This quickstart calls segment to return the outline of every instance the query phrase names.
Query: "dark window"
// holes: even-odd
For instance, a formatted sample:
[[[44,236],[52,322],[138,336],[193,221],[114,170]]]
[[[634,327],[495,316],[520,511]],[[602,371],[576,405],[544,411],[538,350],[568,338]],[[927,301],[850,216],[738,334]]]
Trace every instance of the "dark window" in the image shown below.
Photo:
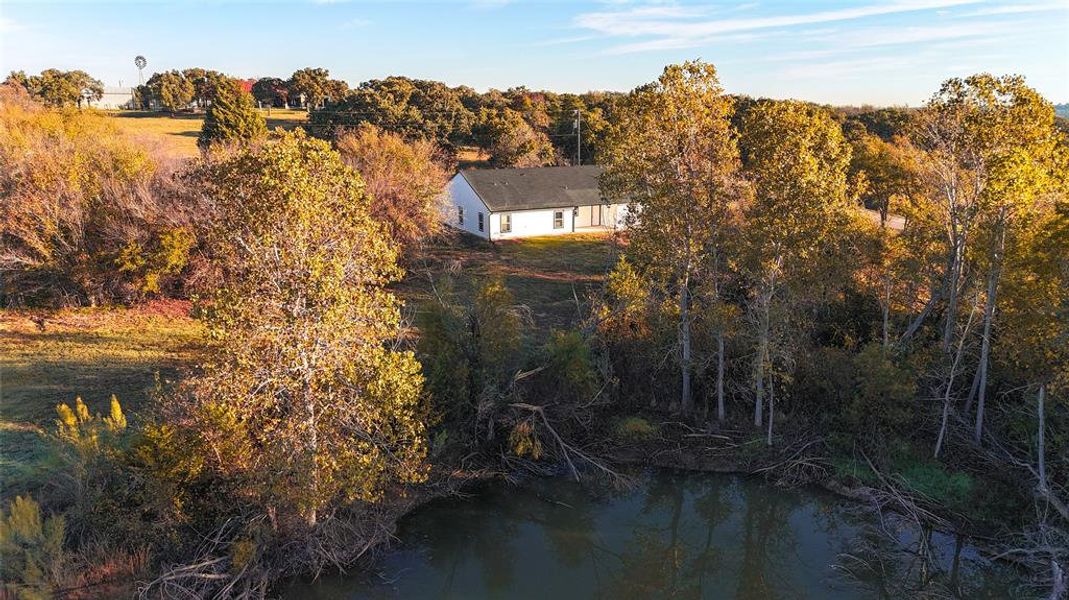
[[[559,229],[564,227],[563,216],[563,211],[554,211],[553,216],[553,229]]]
[[[462,207],[458,207],[458,224],[463,226],[464,222],[464,208]]]
[[[484,216],[482,212],[478,212],[478,229],[480,232],[484,231]]]
[[[508,233],[512,231],[512,227],[511,214],[502,214],[501,217],[501,224],[500,231],[503,233]]]

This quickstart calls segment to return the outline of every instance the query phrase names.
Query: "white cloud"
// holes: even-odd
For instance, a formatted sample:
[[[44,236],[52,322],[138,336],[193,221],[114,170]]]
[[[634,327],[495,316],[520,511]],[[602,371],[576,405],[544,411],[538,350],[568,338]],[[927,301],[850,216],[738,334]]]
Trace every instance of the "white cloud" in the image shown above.
[[[997,15],[1016,14],[1051,11],[1065,11],[1069,10],[1069,4],[1062,2],[1057,2],[1053,3],[1013,4],[995,6],[983,7],[962,16],[984,16]]]
[[[702,9],[669,5],[641,6],[624,10],[590,12],[578,15],[573,22],[576,26],[607,37],[633,38],[648,37],[652,39],[610,48],[609,53],[626,53],[668,49],[690,48],[724,40],[723,35],[779,28],[854,20],[869,17],[927,10],[978,3],[979,0],[903,0],[889,3],[807,13],[746,18],[709,19]]]

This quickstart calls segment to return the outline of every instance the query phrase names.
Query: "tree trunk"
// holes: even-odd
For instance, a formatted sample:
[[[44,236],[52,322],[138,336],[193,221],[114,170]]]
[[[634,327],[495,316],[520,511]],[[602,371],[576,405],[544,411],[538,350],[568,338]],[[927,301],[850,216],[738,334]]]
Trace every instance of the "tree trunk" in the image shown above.
[[[726,417],[724,388],[725,354],[725,345],[723,332],[718,330],[717,339],[718,350],[716,387],[717,401],[717,417],[719,422],[723,423]]]
[[[948,424],[948,418],[954,381],[960,363],[963,356],[964,343],[972,326],[975,311],[971,311],[964,330],[960,336],[944,392],[943,405],[940,428],[934,452],[934,457],[938,459],[943,445]]]
[[[972,411],[972,407],[976,397],[980,379],[980,373],[978,369],[974,374],[974,375],[968,396],[963,409],[962,414],[966,416]]]
[[[767,434],[766,445],[770,447],[772,446],[773,427],[774,419],[774,385],[771,379],[769,381],[769,411],[767,429]]]
[[[1038,427],[1037,436],[1038,466],[1039,488],[1041,492],[1045,492],[1049,489],[1048,485],[1045,462],[1045,384],[1041,384],[1038,391],[1037,402]]]
[[[681,375],[682,385],[680,410],[685,415],[690,414],[693,407],[693,402],[691,384],[691,339],[689,305],[689,276],[684,275],[681,286],[680,295],[680,336],[679,340],[681,353]]]
[[[754,418],[754,426],[760,428],[763,422],[764,386],[765,371],[769,352],[770,318],[771,301],[775,290],[776,273],[773,271],[766,276],[765,288],[760,296],[759,305],[760,312],[758,316],[759,322],[758,345],[755,361],[754,373],[755,395]],[[777,258],[775,269],[782,263],[782,259]]]
[[[988,368],[991,340],[991,331],[996,309],[998,284],[1001,272],[1001,264],[1005,241],[1005,216],[1006,210],[1004,206],[1000,210],[997,225],[999,231],[997,244],[993,252],[992,261],[988,282],[984,316],[984,325],[981,349],[976,416],[974,435],[974,440],[977,444],[981,443],[985,406]]]
[[[958,282],[960,275],[962,252],[962,243],[956,239],[952,252],[947,277],[947,295],[948,303],[945,317],[942,346],[944,353],[949,354],[953,339],[953,330],[956,323],[958,300]]]
[[[898,347],[906,344],[920,327],[931,312],[938,301],[942,296],[942,287],[932,290],[930,297],[921,312],[909,325],[897,343]]]

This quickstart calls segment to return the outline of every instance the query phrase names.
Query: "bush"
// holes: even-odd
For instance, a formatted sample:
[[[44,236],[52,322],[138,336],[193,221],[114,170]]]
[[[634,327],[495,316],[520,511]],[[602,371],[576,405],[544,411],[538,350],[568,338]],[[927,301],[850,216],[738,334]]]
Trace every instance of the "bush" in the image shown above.
[[[974,484],[972,477],[966,473],[956,472],[949,472],[939,463],[917,462],[907,466],[900,471],[900,475],[911,489],[928,497],[938,503],[957,510],[963,509],[968,507]]]
[[[61,515],[42,518],[40,506],[30,497],[18,496],[6,511],[0,507],[0,573],[3,583],[3,589],[14,597],[26,600],[51,598],[61,578],[61,572],[64,562],[65,519]]]
[[[590,347],[581,334],[576,331],[564,332],[553,330],[545,348],[547,359],[549,376],[553,383],[555,393],[569,400],[578,401],[589,401],[597,391],[598,376],[594,364]]]
[[[658,428],[646,419],[638,416],[631,416],[618,420],[615,424],[613,428],[614,437],[621,441],[628,442],[639,442],[651,439],[658,434]]]
[[[131,301],[142,296],[176,288],[193,246],[189,226],[192,220],[191,200],[174,174],[179,163],[131,140],[116,128],[109,117],[93,111],[43,108],[25,101],[9,101],[11,86],[0,86],[0,185],[6,197],[0,205],[0,270],[3,274],[0,300],[5,304],[96,304]]]

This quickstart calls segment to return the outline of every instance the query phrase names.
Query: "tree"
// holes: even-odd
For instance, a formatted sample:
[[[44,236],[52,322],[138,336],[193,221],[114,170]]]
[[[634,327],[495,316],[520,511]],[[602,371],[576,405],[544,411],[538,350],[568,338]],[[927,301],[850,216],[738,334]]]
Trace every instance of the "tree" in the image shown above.
[[[305,108],[316,108],[320,106],[322,101],[328,94],[329,81],[329,73],[328,69],[307,67],[296,71],[292,74],[286,85],[291,99],[299,99]]]
[[[555,151],[547,136],[534,128],[518,113],[509,108],[495,113],[483,112],[480,116],[480,122],[477,126],[480,145],[489,150],[491,165],[495,167],[538,167],[553,164],[556,160]]]
[[[237,142],[244,143],[257,139],[266,133],[266,123],[262,114],[256,109],[251,94],[243,90],[236,81],[231,80],[222,83],[214,94],[214,99],[207,111],[197,145],[205,148],[216,142]]]
[[[1052,106],[1018,76],[994,77],[983,73],[963,79],[948,79],[918,115],[918,144],[926,151],[924,166],[931,189],[945,220],[947,256],[942,296],[946,298],[942,342],[944,352],[950,355],[958,319],[963,274],[971,257],[976,256],[976,265],[987,272],[984,292],[980,357],[975,379],[977,398],[974,437],[978,443],[982,433],[988,385],[988,370],[999,285],[1004,269],[1006,241],[1020,216],[1028,213],[1040,193],[1049,185],[1052,161],[1058,138]],[[975,242],[985,249],[973,252]]]
[[[889,142],[871,134],[861,134],[852,141],[852,161],[851,168],[860,185],[860,195],[866,207],[879,211],[881,228],[886,226],[893,199],[906,197],[918,188],[918,168],[916,150],[911,147],[907,138],[897,137]]]
[[[182,71],[182,75],[193,87],[193,99],[199,108],[203,108],[213,102],[219,90],[225,90],[232,78],[217,71],[199,68],[190,68]]]
[[[282,523],[293,517],[314,527],[321,510],[350,500],[377,501],[391,481],[413,482],[423,479],[425,447],[420,366],[411,352],[396,351],[392,342],[400,333],[399,301],[384,287],[401,276],[394,244],[371,215],[370,200],[359,177],[326,142],[310,139],[300,131],[277,134],[271,141],[202,165],[194,177],[219,212],[204,237],[219,271],[221,285],[206,307],[210,334],[220,342],[219,353],[193,385],[187,409],[194,419],[224,411],[241,425],[220,429],[205,424],[200,432],[226,472],[237,469],[250,484],[249,491]]]
[[[344,162],[361,174],[371,199],[371,214],[386,226],[395,241],[405,249],[436,233],[441,225],[441,199],[450,176],[436,144],[429,140],[405,141],[400,135],[384,131],[372,125],[365,123],[355,129],[340,136],[335,144]]]
[[[180,72],[176,70],[160,73],[155,73],[146,84],[150,90],[153,98],[159,106],[173,114],[177,111],[188,106],[193,100],[195,93],[195,89],[192,83]]]
[[[606,198],[641,205],[641,218],[633,219],[628,254],[658,299],[678,306],[677,358],[681,376],[680,409],[685,415],[693,409],[692,379],[694,366],[691,331],[693,324],[692,292],[704,280],[712,291],[711,304],[718,301],[719,280],[724,262],[724,232],[733,202],[741,197],[738,182],[739,154],[730,130],[731,101],[722,92],[714,66],[699,61],[667,66],[658,81],[633,90],[621,108],[618,126],[606,141],[603,154],[606,171],[601,184]],[[718,397],[718,418],[724,417],[722,392]]]
[[[744,116],[741,137],[746,173],[754,186],[755,200],[746,210],[746,219],[744,268],[757,286],[749,301],[749,311],[754,330],[755,353],[751,387],[754,393],[754,425],[761,426],[772,354],[771,337],[778,324],[773,321],[773,306],[791,286],[800,291],[807,274],[819,273],[823,250],[833,247],[834,237],[845,230],[848,222],[846,170],[850,159],[850,151],[839,126],[826,111],[800,102],[763,100],[756,103]],[[799,312],[799,306],[793,305],[790,312]],[[769,408],[772,412],[772,397],[769,393]]]
[[[82,103],[100,99],[103,94],[103,86],[101,82],[93,78],[83,71],[62,71],[55,69],[47,69],[38,75],[27,77],[21,72],[11,74],[8,80],[24,85],[33,97],[50,106],[67,106],[76,105],[81,108]]]
[[[462,103],[458,92],[439,82],[396,77],[364,82],[343,98],[335,97],[330,107],[322,111],[314,111],[310,118],[318,133],[325,135],[335,131],[368,123],[411,140],[420,138],[431,139],[441,144],[459,142],[469,134],[473,115]]]
[[[272,77],[258,79],[254,84],[251,92],[258,102],[269,107],[276,106],[284,106],[288,105],[288,99],[289,91],[284,80]]]

